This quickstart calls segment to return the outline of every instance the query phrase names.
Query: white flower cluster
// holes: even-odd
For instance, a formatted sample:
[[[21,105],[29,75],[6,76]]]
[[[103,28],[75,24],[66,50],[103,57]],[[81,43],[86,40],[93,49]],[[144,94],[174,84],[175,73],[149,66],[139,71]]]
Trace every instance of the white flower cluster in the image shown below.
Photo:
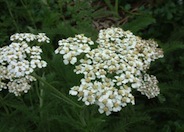
[[[77,74],[82,74],[85,76],[81,80],[80,86],[75,86],[71,88],[69,94],[77,96],[87,105],[93,104],[97,104],[99,107],[99,113],[106,113],[106,115],[119,111],[129,103],[135,105],[134,97],[131,93],[132,89],[136,89],[149,98],[153,98],[159,94],[159,90],[157,85],[158,81],[153,75],[149,76],[146,72],[150,65],[150,63],[156,59],[163,57],[163,53],[161,49],[159,49],[157,43],[152,40],[144,40],[134,35],[129,31],[124,31],[120,28],[111,28],[100,30],[98,38],[96,42],[98,43],[98,47],[94,49],[89,49],[86,53],[84,57],[80,60],[80,64],[75,66],[74,72]],[[57,49],[57,53],[64,54],[64,56],[70,52],[74,52],[73,51],[81,53],[81,49],[79,47],[80,43],[74,43],[73,39],[77,38],[68,38],[73,41],[62,42],[62,46],[60,50]],[[77,56],[79,54],[73,54],[72,58]],[[85,37],[84,41],[86,42],[87,38]],[[83,40],[80,39],[81,43]]]
[[[34,40],[40,42],[49,42],[49,39],[44,35],[46,34],[41,33],[37,35],[32,34],[28,33],[22,33],[20,34],[16,33],[10,37],[12,42],[10,45],[0,48],[0,90],[4,89],[8,89],[10,93],[14,93],[17,96],[21,95],[22,92],[27,93],[30,88],[30,82],[32,81],[36,81],[34,77],[30,75],[35,69],[35,68],[39,68],[46,67],[47,63],[43,60],[42,59],[40,55],[42,53],[42,49],[38,46],[34,46],[30,47],[27,43]]]
[[[82,33],[81,35],[77,35],[73,38],[69,37],[71,38],[63,39],[58,42],[59,46],[55,51],[56,54],[63,54],[64,64],[69,64],[69,63],[73,65],[74,64],[78,61],[77,60],[76,56],[80,55],[80,54],[89,52],[92,49],[88,46],[94,44],[94,42],[90,40],[92,39],[85,37]]]
[[[135,104],[134,100],[134,96],[129,92],[131,92],[131,88],[126,85],[120,86],[118,90],[115,86],[115,85],[111,79],[106,78],[102,81],[104,82],[96,81],[92,82],[86,79],[82,79],[81,81],[81,85],[72,87],[70,91],[68,92],[72,95],[76,95],[80,98],[78,99],[81,100],[86,104],[84,105],[97,104],[99,107],[99,111],[100,113],[104,113],[105,111],[106,115],[112,114],[111,113],[112,111],[117,112],[121,110],[121,108],[126,106],[127,104],[128,103]]]
[[[150,98],[154,98],[156,96],[160,93],[160,90],[157,84],[158,84],[158,81],[155,76],[151,75],[145,74],[142,81],[142,84],[137,90],[141,92],[141,94],[146,95],[150,100]]]
[[[18,41],[22,42],[23,41],[30,42],[35,40],[39,42],[45,42],[49,43],[50,41],[50,39],[44,34],[46,33],[40,33],[37,35],[36,35],[29,33],[17,33],[13,34],[10,38],[11,41]]]

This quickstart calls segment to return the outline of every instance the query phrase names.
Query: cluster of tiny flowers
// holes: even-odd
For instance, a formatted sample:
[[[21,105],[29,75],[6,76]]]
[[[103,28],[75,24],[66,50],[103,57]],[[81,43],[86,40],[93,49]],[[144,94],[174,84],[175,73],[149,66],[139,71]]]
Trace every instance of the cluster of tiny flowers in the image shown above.
[[[134,96],[129,92],[131,92],[131,88],[125,85],[119,87],[119,89],[116,88],[115,85],[111,79],[106,78],[105,77],[103,82],[99,81],[89,82],[89,80],[82,79],[81,81],[81,85],[72,87],[70,91],[69,90],[69,94],[74,95],[79,97],[79,100],[82,100],[85,104],[86,105],[97,104],[99,107],[99,109],[98,109],[100,113],[104,113],[105,111],[106,115],[112,114],[111,113],[112,111],[117,112],[121,110],[121,108],[126,106],[127,104],[128,103],[135,104],[134,100]]]
[[[157,84],[158,84],[158,81],[156,77],[152,75],[145,74],[142,81],[142,84],[137,90],[141,92],[141,94],[146,95],[149,99],[152,98],[156,97],[160,92],[160,90]]]
[[[15,33],[17,34],[13,34],[10,38],[11,41],[20,41],[20,42],[24,41],[28,42],[35,41],[35,40],[39,42],[45,42],[49,43],[50,41],[50,39],[44,34],[46,33],[40,33],[37,35],[36,35],[29,33]]]
[[[71,38],[63,39],[58,42],[59,46],[55,51],[56,54],[60,54],[64,55],[63,57],[63,61],[65,65],[69,64],[69,63],[73,65],[74,64],[77,62],[77,56],[81,55],[80,54],[89,52],[91,49],[89,45],[93,45],[94,43],[91,39],[86,37],[83,34],[77,35],[73,38],[69,37]]]
[[[157,43],[152,40],[144,40],[134,35],[129,31],[124,31],[120,28],[111,28],[100,30],[99,35],[97,41],[98,47],[94,49],[89,48],[89,52],[83,52],[86,53],[82,59],[80,59],[80,63],[75,66],[74,72],[77,74],[82,74],[85,76],[81,80],[80,86],[75,86],[70,89],[69,94],[74,95],[79,97],[79,100],[82,100],[86,105],[95,104],[99,106],[99,112],[108,115],[114,112],[120,111],[125,106],[130,103],[133,105],[135,104],[134,96],[131,93],[132,90],[138,90],[149,98],[153,98],[159,94],[159,89],[157,85],[158,81],[154,75],[149,76],[146,72],[150,65],[150,63],[156,59],[163,57],[163,53],[161,49],[159,49]],[[63,47],[59,50],[65,55],[70,51],[71,52],[73,51],[72,46],[77,47],[75,43],[72,41],[68,44],[69,40],[67,43],[62,43]],[[69,46],[68,50],[62,51],[65,46],[65,44]],[[68,38],[71,40],[76,38]]]
[[[13,41],[10,45],[0,48],[0,90],[4,89],[8,89],[10,93],[14,93],[16,96],[20,96],[22,92],[23,93],[27,93],[31,86],[30,87],[30,82],[35,81],[34,77],[30,75],[35,69],[35,68],[39,68],[46,67],[47,63],[41,58],[42,49],[38,46],[30,46],[29,47],[28,42],[32,41],[43,42],[47,42],[48,44],[49,40],[48,37],[45,36],[45,34],[41,33],[37,35],[32,34],[28,33],[19,33],[21,34],[16,33],[10,37],[11,41]]]

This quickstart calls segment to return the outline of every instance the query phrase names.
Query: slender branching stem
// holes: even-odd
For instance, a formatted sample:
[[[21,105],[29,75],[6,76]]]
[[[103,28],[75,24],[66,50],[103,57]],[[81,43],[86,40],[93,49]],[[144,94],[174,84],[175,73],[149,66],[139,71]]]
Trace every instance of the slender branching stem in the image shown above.
[[[73,106],[75,106],[79,108],[83,108],[83,106],[81,106],[70,99],[66,96],[53,86],[47,82],[39,76],[35,74],[33,76],[40,81],[46,86],[53,92],[54,95],[55,93],[55,96],[61,99],[65,102]]]

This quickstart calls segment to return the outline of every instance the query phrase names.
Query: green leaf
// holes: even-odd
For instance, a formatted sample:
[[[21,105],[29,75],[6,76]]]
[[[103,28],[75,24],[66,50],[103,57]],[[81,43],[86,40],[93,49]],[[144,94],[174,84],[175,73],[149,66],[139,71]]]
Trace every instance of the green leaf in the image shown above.
[[[141,15],[143,16],[139,16],[135,18],[135,19],[128,23],[123,26],[124,29],[129,30],[135,33],[136,33],[141,30],[146,28],[151,24],[155,23],[156,21],[152,16],[146,15]]]

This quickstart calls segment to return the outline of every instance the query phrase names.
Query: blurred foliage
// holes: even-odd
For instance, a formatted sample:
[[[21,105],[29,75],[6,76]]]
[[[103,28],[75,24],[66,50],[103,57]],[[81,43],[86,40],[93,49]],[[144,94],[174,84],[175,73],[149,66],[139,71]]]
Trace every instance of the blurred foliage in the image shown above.
[[[17,32],[30,32],[32,33],[45,32],[51,40],[51,44],[43,46],[44,53],[43,57],[48,63],[48,67],[39,72],[39,75],[49,83],[65,94],[78,104],[82,105],[82,103],[77,101],[77,98],[68,95],[69,88],[79,83],[80,77],[74,74],[72,66],[66,67],[62,62],[62,57],[54,54],[54,49],[56,49],[58,40],[72,36],[76,34],[82,33],[95,40],[99,29],[115,26],[121,27],[125,30],[130,30],[135,34],[147,39],[152,38],[159,42],[160,47],[163,48],[165,57],[153,63],[149,71],[152,74],[156,75],[159,81],[159,85],[161,92],[158,98],[148,100],[148,99],[136,92],[136,106],[128,106],[118,113],[115,113],[107,117],[98,113],[96,106],[90,106],[82,109],[71,106],[51,94],[50,90],[38,82],[34,84],[32,89],[26,94],[20,97],[16,97],[5,90],[0,92],[0,131],[13,132],[61,132],[81,131],[90,132],[140,132],[144,131],[155,132],[180,132],[184,131],[184,96],[184,18],[184,0],[130,0],[100,0],[49,0],[19,0],[15,1],[9,0],[0,0],[1,9],[0,22],[0,47],[10,43],[9,36]]]

